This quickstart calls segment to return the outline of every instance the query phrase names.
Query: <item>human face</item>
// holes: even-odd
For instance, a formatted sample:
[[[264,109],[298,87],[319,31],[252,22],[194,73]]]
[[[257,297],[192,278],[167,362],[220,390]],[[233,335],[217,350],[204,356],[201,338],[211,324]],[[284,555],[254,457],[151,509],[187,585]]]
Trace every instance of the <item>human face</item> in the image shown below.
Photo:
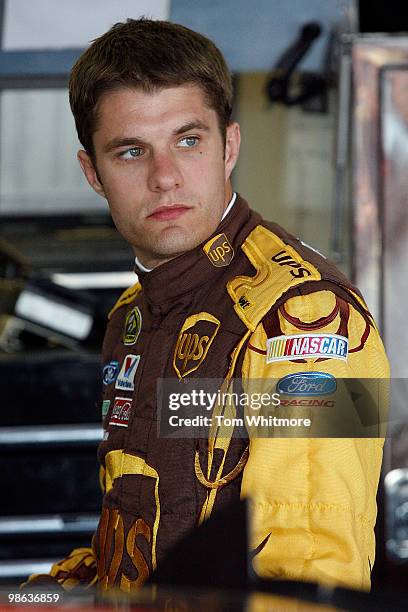
[[[205,240],[214,232],[231,197],[230,176],[238,156],[240,139],[239,126],[235,123],[228,126],[225,145],[220,131],[216,112],[207,105],[202,91],[197,85],[182,85],[147,93],[137,89],[124,88],[104,94],[99,104],[97,126],[93,139],[95,155],[94,162],[85,151],[79,151],[78,157],[85,176],[95,191],[107,199],[116,228],[130,244],[143,264],[151,268],[192,249]]]

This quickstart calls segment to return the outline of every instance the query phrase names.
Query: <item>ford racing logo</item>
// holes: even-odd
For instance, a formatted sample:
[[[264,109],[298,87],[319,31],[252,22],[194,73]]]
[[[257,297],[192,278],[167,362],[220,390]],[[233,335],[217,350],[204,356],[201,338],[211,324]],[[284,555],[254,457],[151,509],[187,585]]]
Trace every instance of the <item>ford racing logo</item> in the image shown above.
[[[321,372],[299,372],[301,373],[291,374],[286,376],[278,381],[277,386],[277,392],[284,395],[305,396],[315,396],[328,395],[334,393],[337,388],[337,383],[335,377],[330,374]]]
[[[115,381],[119,370],[119,362],[115,360],[110,362],[104,366],[103,371],[103,383],[104,385],[108,385]]]

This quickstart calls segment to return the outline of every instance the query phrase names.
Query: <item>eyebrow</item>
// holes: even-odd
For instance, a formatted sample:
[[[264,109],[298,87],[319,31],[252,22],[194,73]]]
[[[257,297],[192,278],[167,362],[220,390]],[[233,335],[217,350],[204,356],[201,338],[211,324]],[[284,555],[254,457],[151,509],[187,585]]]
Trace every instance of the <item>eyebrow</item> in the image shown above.
[[[126,146],[132,146],[146,145],[147,143],[142,139],[138,137],[134,137],[132,138],[128,137],[126,138],[115,138],[108,142],[104,149],[105,152],[108,153],[118,148]]]
[[[107,153],[121,147],[134,145],[139,146],[146,146],[148,143],[139,137],[135,136],[136,137],[115,138],[108,142],[104,149]],[[172,133],[175,137],[191,130],[209,131],[209,126],[199,120],[194,120],[187,123],[174,130]]]
[[[191,130],[194,130],[209,131],[209,126],[199,120],[194,120],[176,129],[173,133],[175,135],[179,135]]]

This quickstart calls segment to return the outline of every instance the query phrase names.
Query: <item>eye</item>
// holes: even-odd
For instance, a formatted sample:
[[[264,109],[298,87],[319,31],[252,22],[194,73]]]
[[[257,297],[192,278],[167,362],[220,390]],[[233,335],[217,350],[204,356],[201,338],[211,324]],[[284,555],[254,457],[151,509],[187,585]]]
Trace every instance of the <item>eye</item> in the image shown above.
[[[193,147],[198,144],[199,140],[200,140],[199,137],[195,136],[188,136],[184,137],[178,141],[178,145],[184,148],[189,148]]]
[[[133,147],[119,154],[119,157],[124,160],[134,159],[139,157],[144,154],[143,153],[143,149],[140,147]]]

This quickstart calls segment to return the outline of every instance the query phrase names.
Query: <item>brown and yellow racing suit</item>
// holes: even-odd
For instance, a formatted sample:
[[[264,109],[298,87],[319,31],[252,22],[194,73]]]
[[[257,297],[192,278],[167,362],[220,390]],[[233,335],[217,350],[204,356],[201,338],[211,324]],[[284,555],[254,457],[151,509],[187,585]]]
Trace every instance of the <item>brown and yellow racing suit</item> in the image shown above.
[[[157,379],[242,378],[243,385],[250,380],[275,381],[297,373],[324,373],[336,379],[388,377],[388,364],[379,334],[360,294],[333,265],[275,224],[264,222],[239,195],[235,205],[207,242],[148,273],[140,273],[140,282],[123,294],[111,313],[103,346],[103,363],[108,369],[103,391],[105,437],[98,450],[105,497],[99,526],[90,549],[79,549],[52,568],[51,575],[66,588],[98,581],[104,589],[116,585],[127,591],[138,588],[184,534],[241,495],[250,497],[252,510],[251,535],[255,571],[266,577],[297,579],[368,589],[375,550],[376,494],[380,470],[383,438],[379,437],[234,437],[231,430],[205,440],[158,437],[157,429],[156,390]],[[306,350],[296,353],[299,339],[334,347],[328,356]],[[329,409],[340,415],[343,407],[338,401]]]

